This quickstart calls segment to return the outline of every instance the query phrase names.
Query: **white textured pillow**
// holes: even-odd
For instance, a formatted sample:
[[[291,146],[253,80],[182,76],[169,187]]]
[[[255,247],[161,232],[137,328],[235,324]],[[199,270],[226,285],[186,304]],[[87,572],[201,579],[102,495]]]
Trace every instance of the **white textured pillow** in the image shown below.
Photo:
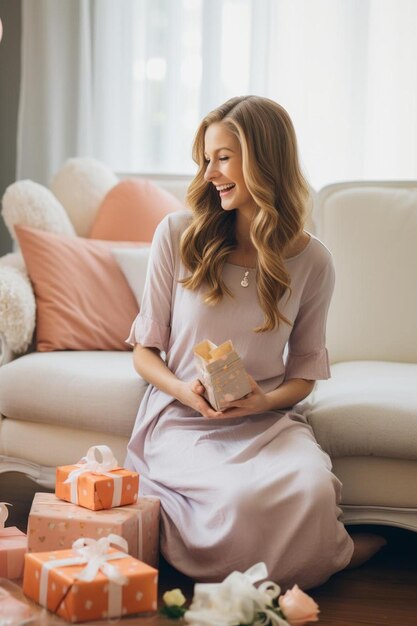
[[[118,178],[105,164],[95,159],[87,157],[78,157],[67,160],[51,181],[50,188],[65,208],[76,231],[79,236],[88,237],[92,227],[97,209],[104,197],[111,188],[118,183]]]
[[[0,258],[0,268],[5,266],[14,268],[18,270],[27,276],[27,271],[25,263],[22,255],[20,251],[9,253]]]
[[[113,248],[111,251],[115,258],[137,300],[138,305],[140,306],[143,294],[150,252],[150,247],[147,246],[138,248]]]
[[[2,211],[3,217],[11,236],[15,239],[14,225],[19,225],[65,235],[75,235],[75,231],[64,208],[47,187],[30,180],[20,180],[7,187],[2,200]]]
[[[3,333],[8,346],[13,352],[18,353],[24,352],[28,347],[31,342],[35,326],[35,314],[36,308],[35,299],[29,279],[19,270],[14,267],[3,265],[0,268],[0,333]]]

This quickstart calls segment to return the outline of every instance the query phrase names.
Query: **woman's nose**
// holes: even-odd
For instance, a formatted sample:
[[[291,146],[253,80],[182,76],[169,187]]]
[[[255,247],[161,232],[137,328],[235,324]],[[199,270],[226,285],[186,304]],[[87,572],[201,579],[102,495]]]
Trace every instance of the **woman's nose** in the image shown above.
[[[205,180],[208,181],[212,181],[216,176],[218,172],[217,171],[212,162],[208,162],[204,175]]]

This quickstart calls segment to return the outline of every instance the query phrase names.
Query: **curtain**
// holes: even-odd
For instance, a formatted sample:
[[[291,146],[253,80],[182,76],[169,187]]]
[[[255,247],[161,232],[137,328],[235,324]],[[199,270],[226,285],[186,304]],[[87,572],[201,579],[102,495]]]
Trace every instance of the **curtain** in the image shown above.
[[[297,133],[302,164],[310,183],[316,188],[332,182],[357,179],[413,179],[417,178],[417,40],[415,33],[417,3],[413,0],[59,0],[23,0],[22,71],[18,139],[18,176],[46,183],[67,157],[90,155],[104,162],[117,172],[192,173],[191,146],[196,127],[204,114],[232,96],[252,93],[272,98],[288,109]]]
[[[67,157],[93,153],[92,125],[93,109],[91,84],[92,80],[91,21],[89,0],[82,0],[54,2],[54,0],[22,0],[22,34],[21,79],[18,122],[17,151],[17,179],[29,178],[45,185]]]

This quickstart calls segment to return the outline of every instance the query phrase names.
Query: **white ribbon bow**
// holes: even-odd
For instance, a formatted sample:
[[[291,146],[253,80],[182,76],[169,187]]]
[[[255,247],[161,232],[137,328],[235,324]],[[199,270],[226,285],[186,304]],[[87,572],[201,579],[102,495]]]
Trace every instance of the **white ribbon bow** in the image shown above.
[[[8,506],[13,506],[9,503],[3,502],[0,502],[0,530],[4,528],[5,527],[5,523],[8,518],[9,515]]]
[[[106,474],[114,469],[118,468],[118,463],[112,452],[111,448],[105,445],[97,445],[89,448],[86,455],[75,465],[79,468],[71,471],[65,483],[71,482],[80,475],[87,472],[92,472],[100,474]],[[96,456],[98,451],[101,455],[102,459],[100,462]]]
[[[72,470],[63,484],[71,483],[71,501],[78,505],[78,480],[79,476],[85,473],[92,473],[105,475],[114,479],[114,488],[112,506],[119,506],[121,501],[122,485],[122,477],[112,473],[112,471],[119,468],[118,462],[109,446],[105,445],[97,445],[89,448],[86,455],[76,465],[77,469]],[[101,453],[101,462],[97,458],[97,453]]]
[[[42,564],[40,580],[39,602],[42,606],[47,607],[48,581],[49,571],[55,568],[77,565],[88,564],[74,577],[78,580],[92,581],[100,570],[109,579],[108,602],[108,617],[121,617],[122,603],[121,586],[128,584],[128,578],[121,573],[117,567],[106,561],[127,557],[128,546],[127,542],[122,536],[111,534],[98,540],[90,538],[80,538],[73,542],[72,548],[76,556],[67,558],[48,561]],[[121,548],[123,552],[115,552],[106,554],[112,544]]]
[[[268,573],[265,563],[261,562],[256,564],[243,573],[236,571],[232,572],[222,583],[200,583],[195,585],[193,600],[189,610],[184,615],[186,621],[193,626],[233,626],[237,624],[272,624],[276,626],[288,626],[287,622],[271,611],[273,600],[279,596],[281,590],[277,584],[271,581],[266,581],[257,587],[253,584],[266,578]],[[265,613],[265,618],[258,619],[257,612]]]
[[[111,534],[98,540],[90,538],[80,538],[73,542],[72,548],[77,555],[83,558],[88,565],[76,575],[77,579],[89,582],[93,580],[99,571],[103,572],[109,580],[119,585],[126,585],[129,578],[121,574],[118,568],[108,563],[108,559],[114,558],[113,553],[107,554],[111,544],[118,545],[126,554],[128,551],[128,545],[126,540],[120,536],[115,534]]]

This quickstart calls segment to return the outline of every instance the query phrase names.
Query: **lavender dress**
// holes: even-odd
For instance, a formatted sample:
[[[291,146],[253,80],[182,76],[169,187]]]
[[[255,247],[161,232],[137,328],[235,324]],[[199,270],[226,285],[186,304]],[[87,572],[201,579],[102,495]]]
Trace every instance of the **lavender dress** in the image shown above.
[[[235,569],[242,571],[259,561],[265,561],[271,578],[284,588],[295,583],[304,588],[318,585],[349,562],[354,545],[339,518],[340,482],[331,472],[331,460],[320,448],[304,418],[292,410],[276,410],[241,418],[207,419],[150,384],[141,403],[128,449],[126,464],[141,474],[141,494],[159,496],[162,508],[161,550],[167,560],[180,571],[200,581],[220,581]],[[313,235],[302,253],[285,261],[291,277],[292,294],[282,307],[282,312],[294,325],[281,324],[279,330],[257,333],[252,330],[263,322],[263,314],[257,299],[255,270],[250,271],[248,288],[241,288],[244,267],[226,263],[223,276],[234,297],[226,296],[215,308],[204,305],[200,292],[191,292],[176,282],[187,274],[179,255],[179,239],[190,219],[190,212],[169,214],[161,223],[155,233],[141,310],[132,327],[129,342],[166,351],[168,368],[182,381],[197,378],[192,347],[207,338],[217,344],[231,339],[247,370],[267,393],[289,378],[326,379],[330,375],[325,340],[325,321],[334,283],[334,272],[330,252]],[[288,344],[288,356],[284,361],[284,350]]]

